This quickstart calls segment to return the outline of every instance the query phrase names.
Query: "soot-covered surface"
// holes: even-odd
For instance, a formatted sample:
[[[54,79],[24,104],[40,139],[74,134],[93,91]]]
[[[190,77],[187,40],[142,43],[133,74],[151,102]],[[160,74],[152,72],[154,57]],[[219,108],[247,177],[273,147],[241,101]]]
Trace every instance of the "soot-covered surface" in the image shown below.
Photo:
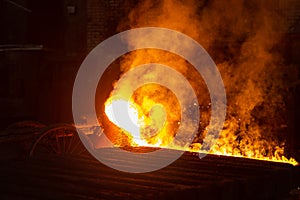
[[[211,155],[209,155],[200,160],[197,154],[187,152],[179,159],[167,167],[157,171],[141,174],[125,173],[110,168],[102,164],[91,156],[78,156],[47,154],[20,158],[4,156],[1,160],[0,170],[1,184],[0,191],[1,199],[282,199],[291,189],[296,187],[299,176],[299,172],[298,168],[288,164],[269,162],[248,159]],[[106,155],[114,160],[115,155]],[[104,148],[103,153],[108,153]]]

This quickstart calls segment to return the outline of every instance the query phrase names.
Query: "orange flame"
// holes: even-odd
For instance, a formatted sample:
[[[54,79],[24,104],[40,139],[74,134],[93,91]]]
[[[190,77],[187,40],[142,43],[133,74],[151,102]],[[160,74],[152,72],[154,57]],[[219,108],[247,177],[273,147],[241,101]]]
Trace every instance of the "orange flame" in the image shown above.
[[[189,1],[185,2],[170,0],[166,0],[157,5],[152,0],[145,0],[130,12],[128,19],[119,25],[119,32],[125,29],[147,26],[155,26],[173,29],[189,35],[210,51],[216,61],[224,82],[227,94],[227,118],[223,129],[217,142],[208,153],[222,155],[242,157],[254,159],[288,163],[296,165],[297,161],[292,158],[287,159],[284,155],[284,142],[278,139],[278,133],[286,132],[286,125],[284,99],[287,94],[285,93],[286,79],[282,74],[287,74],[292,77],[295,71],[292,67],[283,65],[282,59],[278,53],[274,52],[274,48],[282,36],[281,32],[276,30],[285,30],[286,26],[283,20],[272,7],[272,1],[259,1],[247,4],[241,1],[215,1],[207,5],[201,5],[200,1]],[[155,146],[185,150],[195,152],[199,152],[210,118],[210,104],[206,89],[201,78],[186,61],[166,52],[147,49],[133,52],[123,57],[121,62],[120,71],[124,73],[136,66],[147,63],[160,63],[172,67],[188,78],[190,83],[195,90],[201,110],[201,116],[199,134],[190,147],[176,146],[168,146],[180,124],[180,107],[174,96],[170,98],[170,92],[165,89],[152,85],[138,89],[130,100],[122,104],[130,107],[129,112],[134,125],[138,125],[138,131],[133,132],[127,127],[121,126],[111,115],[112,106],[121,102],[112,98],[112,94],[105,104],[105,113],[112,122],[125,132],[132,141],[128,141],[130,146]],[[160,107],[151,114],[151,109],[156,103],[164,107],[164,113]],[[181,41],[174,41],[171,48],[180,48]],[[126,92],[126,87],[113,89],[118,92]],[[121,114],[117,110],[114,114]],[[217,49],[224,46],[221,51]],[[159,91],[154,94],[155,89]],[[234,7],[235,12],[231,12]]]
[[[133,102],[129,102],[122,100],[114,100],[108,99],[105,104],[105,112],[110,121],[112,122],[125,132],[132,139],[128,145],[135,147],[141,146],[148,147],[155,147],[168,148],[193,152],[199,152],[201,147],[201,143],[193,143],[190,147],[174,146],[169,146],[163,141],[167,137],[159,137],[163,134],[158,133],[158,137],[154,140],[142,133],[148,130],[153,130],[153,124],[151,125],[154,121],[154,124],[159,123],[162,128],[157,132],[169,131],[171,130],[164,129],[166,119],[163,117],[162,112],[158,109],[153,110],[150,119],[149,116],[143,114],[142,110],[137,104]],[[236,136],[225,130],[221,134],[221,136],[217,144],[213,146],[210,152],[205,152],[210,154],[230,156],[239,157],[243,157],[253,159],[286,163],[297,165],[297,161],[293,158],[288,159],[283,155],[284,151],[284,147],[275,146],[275,152],[270,152],[270,157],[266,153],[267,148],[270,148],[270,145],[266,143],[264,147],[261,143],[265,141],[261,141],[254,145],[249,144],[245,144],[244,151],[241,151],[238,147],[234,148],[233,145],[226,145],[232,143],[236,143]],[[133,124],[136,128],[127,125],[121,121],[117,119],[114,115],[123,115],[119,108],[128,109],[129,117]],[[169,134],[168,141],[173,139]],[[148,106],[154,103],[150,101]],[[113,110],[114,106],[119,109]]]

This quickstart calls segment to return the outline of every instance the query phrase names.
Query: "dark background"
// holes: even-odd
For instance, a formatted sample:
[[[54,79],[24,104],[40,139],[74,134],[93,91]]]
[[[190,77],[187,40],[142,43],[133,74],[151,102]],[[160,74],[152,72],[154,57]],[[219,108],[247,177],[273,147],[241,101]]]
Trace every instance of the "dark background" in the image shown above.
[[[71,99],[73,83],[75,79],[76,73],[81,63],[90,50],[106,38],[116,33],[117,24],[121,17],[125,16],[134,2],[115,1],[57,0],[16,0],[12,1],[6,0],[0,0],[0,24],[1,28],[0,37],[0,75],[1,84],[0,93],[0,127],[4,128],[11,123],[22,120],[37,120],[46,124],[60,122],[72,122]]]
[[[116,33],[118,22],[127,15],[130,10],[137,2],[136,0],[127,1],[123,0],[0,0],[0,85],[0,126],[2,130],[12,123],[24,120],[36,120],[46,124],[61,122],[72,123],[72,114],[71,105],[72,89],[77,70],[87,53],[100,42]],[[293,96],[287,100],[289,131],[287,139],[294,153],[300,152],[300,111],[298,103],[300,102],[300,77],[298,73],[298,80],[288,90]],[[284,56],[287,62],[300,67],[300,4],[296,3],[297,11],[289,16],[290,27],[283,42],[285,47]]]

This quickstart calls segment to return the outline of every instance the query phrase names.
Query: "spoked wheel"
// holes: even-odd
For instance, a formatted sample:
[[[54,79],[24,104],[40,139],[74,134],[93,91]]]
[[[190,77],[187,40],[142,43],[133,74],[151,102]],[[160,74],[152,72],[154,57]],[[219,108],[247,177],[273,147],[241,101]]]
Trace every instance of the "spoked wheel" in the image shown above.
[[[74,126],[69,124],[58,124],[51,126],[47,127],[40,132],[39,137],[35,141],[32,146],[29,154],[30,156],[42,154],[47,154],[68,155],[74,155],[78,156],[79,155],[83,156],[88,154],[88,153],[82,142],[79,137]]]

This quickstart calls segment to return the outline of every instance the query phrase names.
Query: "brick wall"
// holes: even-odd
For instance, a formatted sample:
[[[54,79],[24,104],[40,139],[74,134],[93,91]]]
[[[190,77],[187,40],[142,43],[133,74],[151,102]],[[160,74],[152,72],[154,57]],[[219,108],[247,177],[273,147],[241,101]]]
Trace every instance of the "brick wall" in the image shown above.
[[[131,9],[134,7],[137,2],[136,0],[88,0],[87,3],[87,50],[89,51],[102,41],[115,34],[119,23],[122,19],[126,18]]]

